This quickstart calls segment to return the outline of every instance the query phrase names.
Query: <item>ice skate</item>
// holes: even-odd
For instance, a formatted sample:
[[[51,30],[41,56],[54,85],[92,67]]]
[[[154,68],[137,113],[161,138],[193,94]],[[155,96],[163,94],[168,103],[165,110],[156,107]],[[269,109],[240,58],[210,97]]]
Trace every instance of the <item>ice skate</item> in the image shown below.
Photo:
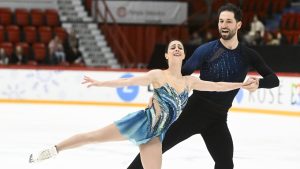
[[[38,153],[32,154],[30,155],[29,160],[30,163],[43,161],[44,160],[55,157],[58,153],[56,147],[54,146],[48,149],[46,149]]]

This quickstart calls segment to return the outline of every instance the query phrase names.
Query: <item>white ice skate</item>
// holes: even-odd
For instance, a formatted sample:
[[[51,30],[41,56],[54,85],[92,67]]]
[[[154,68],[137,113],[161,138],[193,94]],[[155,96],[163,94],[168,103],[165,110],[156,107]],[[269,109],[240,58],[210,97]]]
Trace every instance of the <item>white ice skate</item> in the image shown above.
[[[58,153],[56,147],[54,146],[48,149],[46,149],[38,153],[32,154],[30,155],[29,160],[30,163],[43,161],[44,160],[55,157]]]

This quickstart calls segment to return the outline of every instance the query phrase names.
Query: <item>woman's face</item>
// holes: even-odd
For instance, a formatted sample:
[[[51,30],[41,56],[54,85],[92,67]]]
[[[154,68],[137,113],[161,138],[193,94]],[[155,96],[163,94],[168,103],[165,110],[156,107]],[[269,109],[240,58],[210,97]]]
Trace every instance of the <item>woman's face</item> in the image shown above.
[[[183,60],[185,57],[184,48],[181,42],[176,40],[172,41],[171,41],[168,46],[168,50],[166,54],[165,55],[166,59],[169,60],[177,59],[177,58],[181,60]]]

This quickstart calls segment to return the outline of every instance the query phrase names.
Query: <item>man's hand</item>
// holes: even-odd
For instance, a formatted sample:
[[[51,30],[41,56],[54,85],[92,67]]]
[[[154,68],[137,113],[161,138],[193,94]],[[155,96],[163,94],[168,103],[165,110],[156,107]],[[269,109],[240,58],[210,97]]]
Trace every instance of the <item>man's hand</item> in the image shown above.
[[[249,92],[253,92],[257,90],[259,86],[259,78],[253,77],[249,77],[242,87],[244,89],[248,90]]]

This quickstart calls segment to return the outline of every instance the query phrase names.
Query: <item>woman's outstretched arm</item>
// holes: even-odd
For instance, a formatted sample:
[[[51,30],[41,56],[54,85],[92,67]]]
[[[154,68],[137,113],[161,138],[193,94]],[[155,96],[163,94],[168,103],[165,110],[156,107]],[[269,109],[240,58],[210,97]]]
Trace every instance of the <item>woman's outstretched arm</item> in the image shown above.
[[[155,82],[155,80],[161,71],[162,70],[155,69],[157,70],[152,70],[148,72],[144,75],[135,77],[126,78],[122,78],[113,80],[109,80],[105,81],[96,80],[85,75],[82,84],[87,84],[87,87],[93,87],[91,86],[102,87],[120,87],[136,85],[142,86],[146,86],[150,84]]]
[[[205,81],[200,79],[196,77],[190,76],[186,76],[191,90],[208,91],[227,91],[234,90],[240,88],[241,88],[245,85],[249,85],[250,83],[254,83],[254,80],[247,80],[247,82],[243,83],[222,82],[217,82]]]

